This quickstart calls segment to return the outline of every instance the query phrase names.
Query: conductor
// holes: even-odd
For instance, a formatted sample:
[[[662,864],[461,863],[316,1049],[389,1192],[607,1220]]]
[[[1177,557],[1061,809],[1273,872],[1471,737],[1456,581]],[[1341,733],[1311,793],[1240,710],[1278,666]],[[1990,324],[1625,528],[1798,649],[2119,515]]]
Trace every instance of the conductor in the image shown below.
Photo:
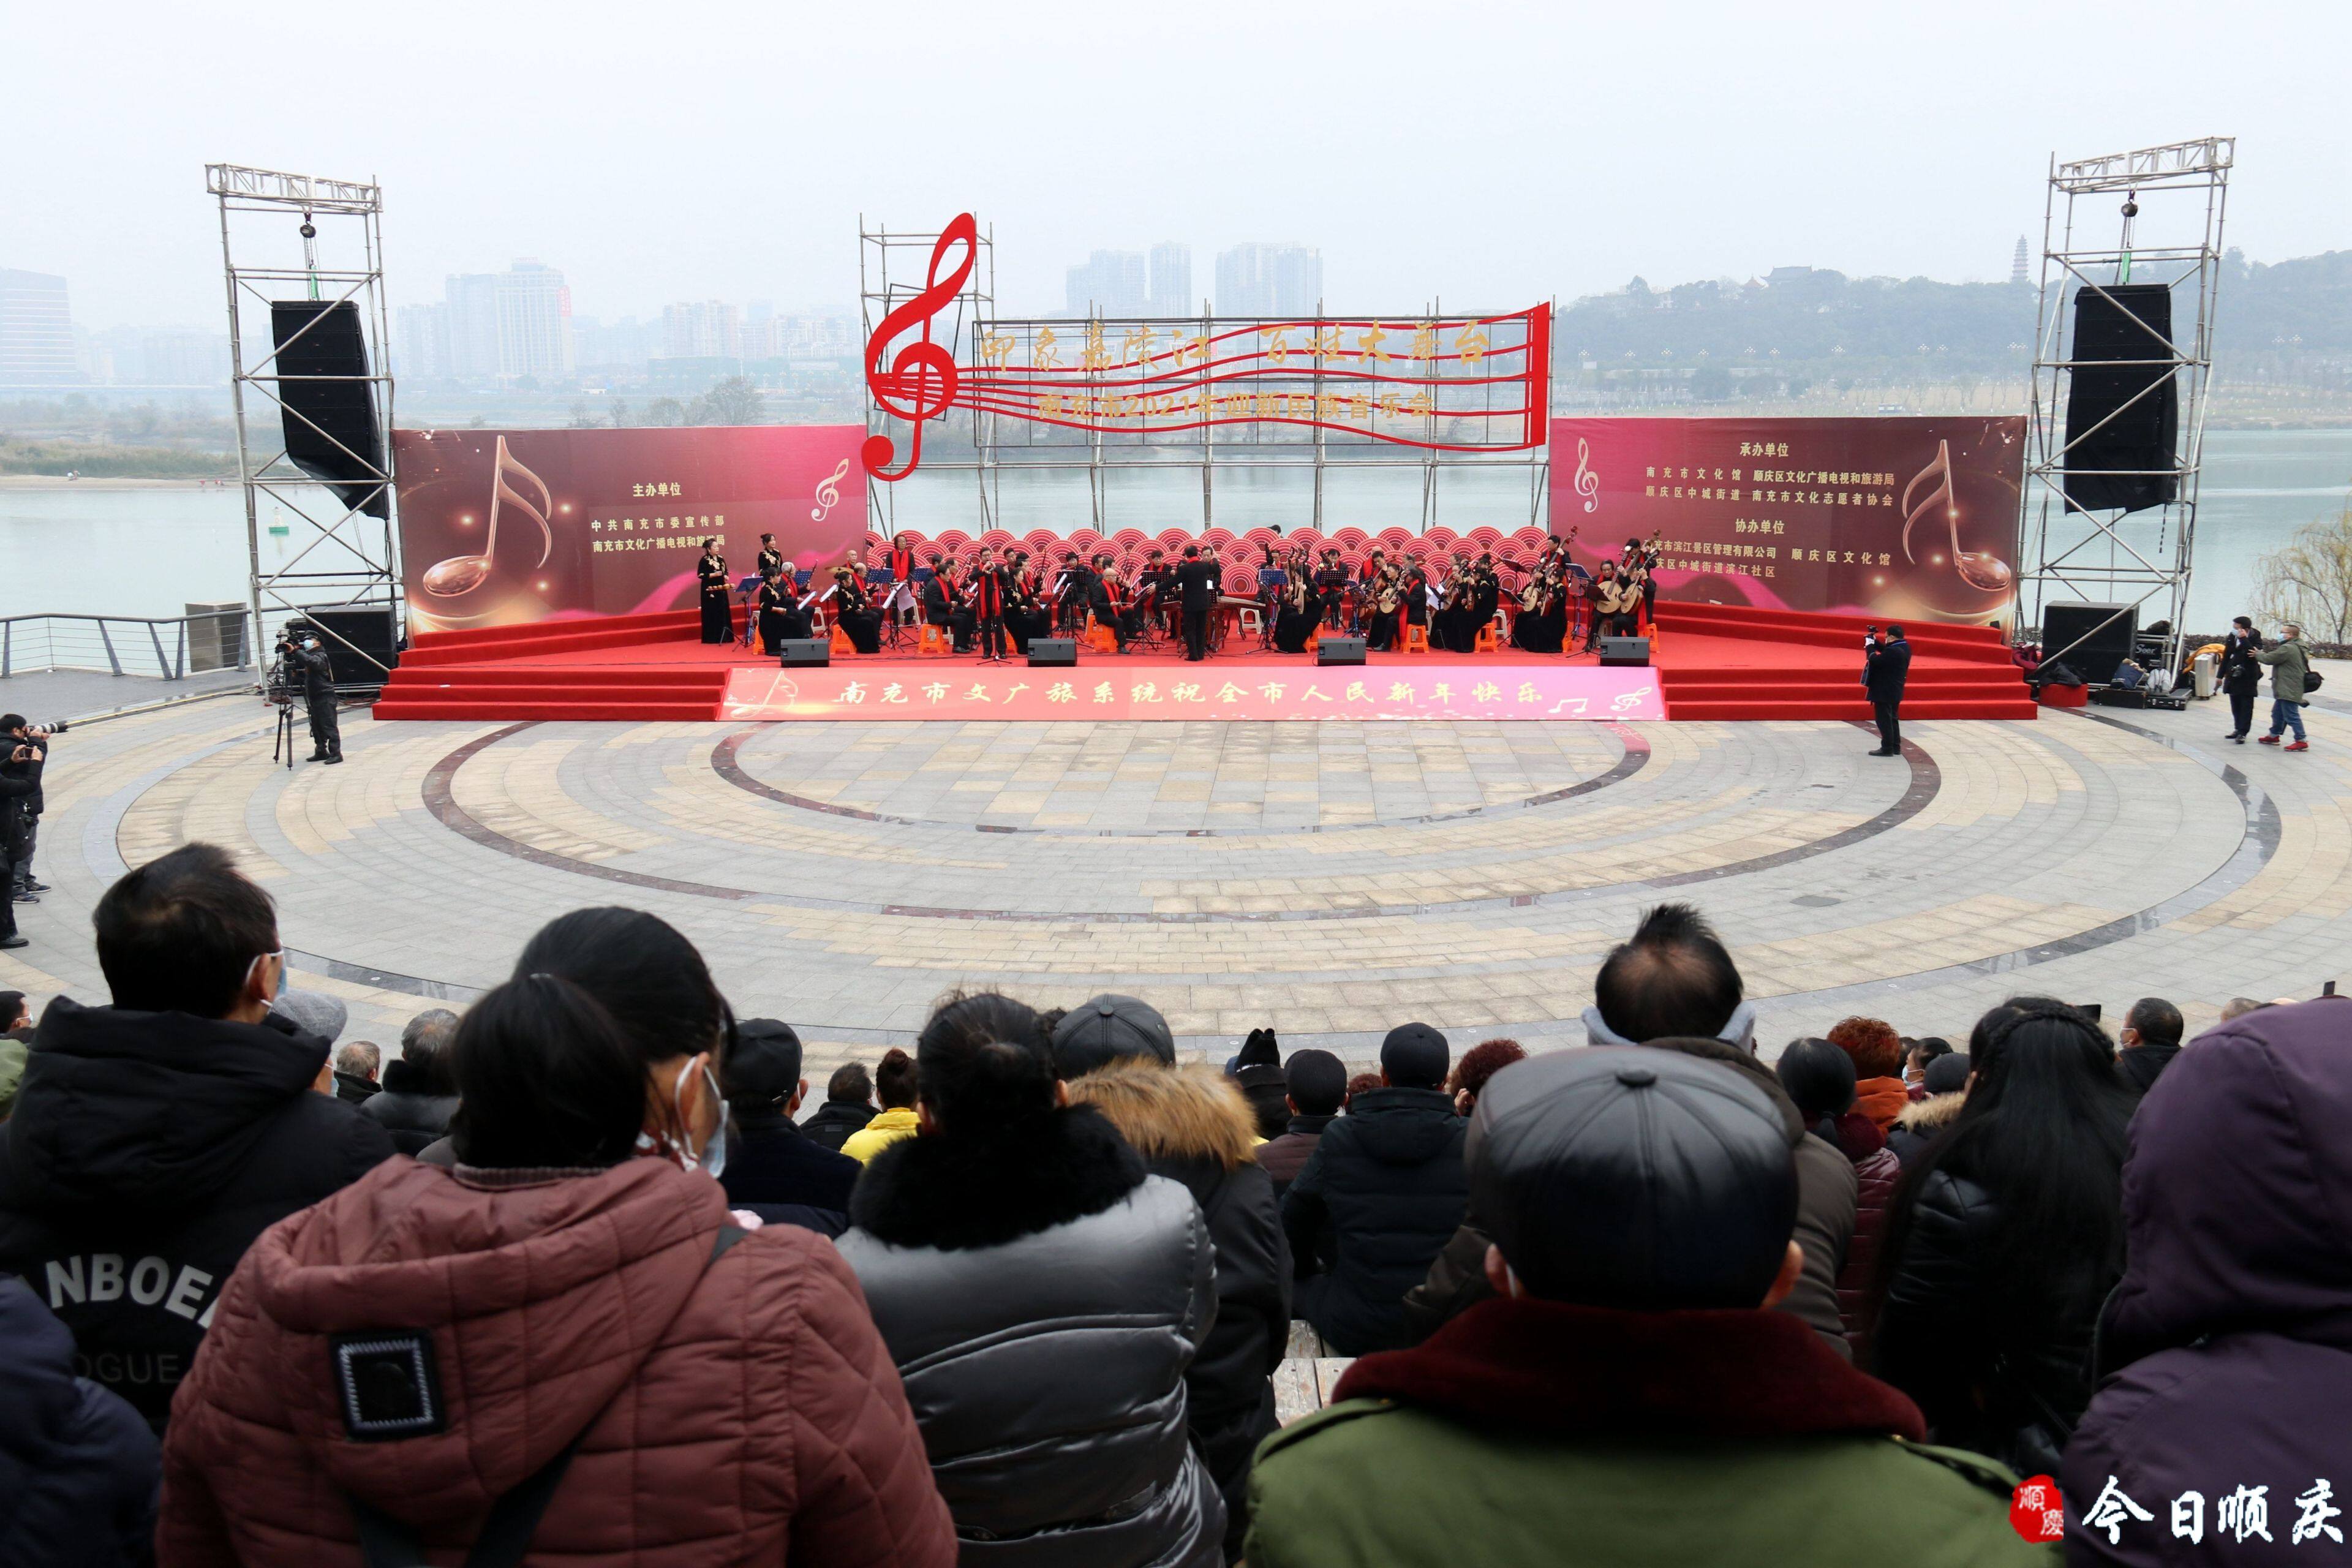
[[[1188,543],[1182,550],[1182,562],[1174,574],[1180,590],[1186,662],[1201,662],[1206,656],[1209,619],[1217,605],[1222,573],[1214,560],[1202,560],[1199,546]]]
[[[1881,746],[1870,754],[1882,757],[1900,754],[1899,705],[1903,696],[1912,654],[1900,624],[1885,626],[1870,626],[1865,638],[1866,664],[1864,679],[1881,740]]]

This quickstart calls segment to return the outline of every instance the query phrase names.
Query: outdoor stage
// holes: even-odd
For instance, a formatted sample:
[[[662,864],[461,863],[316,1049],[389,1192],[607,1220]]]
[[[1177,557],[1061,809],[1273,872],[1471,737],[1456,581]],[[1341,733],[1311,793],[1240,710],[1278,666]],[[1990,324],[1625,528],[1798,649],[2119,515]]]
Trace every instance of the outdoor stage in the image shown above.
[[[383,720],[1010,721],[1312,721],[1331,719],[1385,721],[1869,720],[1859,680],[1863,623],[1837,616],[1663,603],[1651,668],[1602,668],[1594,655],[1536,656],[1508,647],[1484,655],[1371,653],[1363,666],[1317,667],[1312,658],[1260,651],[1252,639],[1197,665],[1169,650],[1106,656],[1083,647],[1074,668],[982,664],[973,656],[919,657],[910,630],[904,651],[835,658],[830,668],[784,670],[754,649],[701,645],[696,611],[589,618],[419,636],[385,688],[374,715]],[[2032,719],[2036,708],[1997,630],[1923,625],[1910,633],[1914,657],[1904,715],[1917,719]]]

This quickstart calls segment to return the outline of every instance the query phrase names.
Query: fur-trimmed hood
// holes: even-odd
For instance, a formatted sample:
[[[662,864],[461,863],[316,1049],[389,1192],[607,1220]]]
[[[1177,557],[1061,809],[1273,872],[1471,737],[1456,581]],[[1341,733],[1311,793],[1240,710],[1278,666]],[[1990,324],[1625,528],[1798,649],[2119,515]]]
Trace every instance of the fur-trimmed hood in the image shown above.
[[[1965,1091],[1955,1091],[1947,1094],[1936,1095],[1911,1104],[1897,1117],[1895,1124],[1897,1129],[1926,1138],[1932,1138],[1951,1123],[1966,1102]]]
[[[873,1156],[851,1197],[852,1224],[891,1245],[953,1249],[992,1247],[1111,1208],[1147,1178],[1143,1161],[1112,1124],[1092,1107],[1076,1104],[1020,1126],[904,1138]]]
[[[1151,1058],[1126,1058],[1068,1082],[1071,1101],[1095,1106],[1147,1161],[1206,1159],[1226,1172],[1255,1159],[1255,1131],[1251,1110],[1234,1081],[1209,1068],[1169,1068]]]

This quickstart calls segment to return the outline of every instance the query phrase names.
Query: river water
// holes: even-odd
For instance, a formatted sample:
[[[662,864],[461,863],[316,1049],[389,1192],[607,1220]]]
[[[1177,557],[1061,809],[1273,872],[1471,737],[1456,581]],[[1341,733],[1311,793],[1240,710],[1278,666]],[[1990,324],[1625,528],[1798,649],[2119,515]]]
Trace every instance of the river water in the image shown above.
[[[46,612],[171,616],[190,602],[242,600],[248,559],[241,493],[233,486],[100,487],[87,482],[0,480],[0,616]],[[2352,429],[2208,431],[2189,618],[2192,628],[2211,630],[2251,607],[2254,559],[2284,543],[2298,526],[2340,512],[2352,494]],[[1150,531],[1198,525],[1202,502],[1198,468],[1114,470],[1107,481],[1105,531],[1131,525]],[[1307,472],[1259,468],[1218,471],[1213,496],[1214,521],[1234,531],[1263,524],[1300,525],[1312,520],[1312,483]],[[1325,526],[1416,527],[1421,515],[1420,471],[1410,467],[1393,471],[1335,471],[1326,476]],[[1460,532],[1485,523],[1510,530],[1530,521],[1527,469],[1451,469],[1442,475],[1436,520]],[[1093,521],[1084,472],[1005,472],[1002,486],[1003,524],[1018,533],[1041,525],[1063,531]],[[950,527],[975,533],[982,525],[976,482],[969,472],[925,471],[902,483],[896,500],[900,524],[934,534]],[[281,561],[300,543],[296,532],[273,540],[263,515],[265,561]],[[2135,542],[2152,553],[2162,542],[2153,524],[2135,530]]]

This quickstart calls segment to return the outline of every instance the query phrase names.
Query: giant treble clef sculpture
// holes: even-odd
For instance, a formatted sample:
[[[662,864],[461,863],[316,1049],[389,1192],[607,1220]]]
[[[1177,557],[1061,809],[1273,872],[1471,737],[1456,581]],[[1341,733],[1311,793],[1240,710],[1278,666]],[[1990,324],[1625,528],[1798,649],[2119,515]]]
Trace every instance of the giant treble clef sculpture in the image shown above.
[[[892,471],[896,445],[887,435],[870,435],[860,448],[863,466],[877,479],[892,482],[912,472],[919,462],[924,423],[952,407],[961,384],[961,373],[950,349],[931,340],[932,320],[955,300],[974,268],[978,226],[971,213],[952,219],[935,242],[923,288],[906,303],[888,311],[868,342],[866,376],[869,390],[878,406],[909,423],[909,449],[905,466]],[[894,338],[919,324],[922,336],[899,350],[885,369],[883,361]],[[943,279],[941,274],[952,247],[961,246],[961,257]]]

